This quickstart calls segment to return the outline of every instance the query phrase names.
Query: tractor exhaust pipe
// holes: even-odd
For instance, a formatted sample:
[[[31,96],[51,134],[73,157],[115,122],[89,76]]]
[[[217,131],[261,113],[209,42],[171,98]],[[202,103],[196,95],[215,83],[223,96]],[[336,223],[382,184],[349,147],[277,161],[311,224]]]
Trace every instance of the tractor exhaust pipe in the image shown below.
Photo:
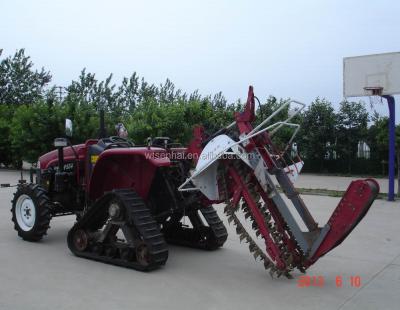
[[[105,138],[106,136],[105,122],[104,117],[104,109],[100,109],[100,120],[99,118],[100,124],[99,135],[99,139]]]

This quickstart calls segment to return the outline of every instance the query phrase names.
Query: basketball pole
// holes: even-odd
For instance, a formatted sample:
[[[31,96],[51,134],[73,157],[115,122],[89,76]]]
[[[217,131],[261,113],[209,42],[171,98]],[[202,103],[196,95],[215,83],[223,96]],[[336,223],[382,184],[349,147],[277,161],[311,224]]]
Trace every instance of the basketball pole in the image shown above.
[[[388,201],[394,201],[394,187],[395,179],[394,181],[395,173],[395,101],[394,96],[388,95],[381,96],[386,99],[388,104],[389,112],[389,147],[388,170],[389,182],[388,197]]]

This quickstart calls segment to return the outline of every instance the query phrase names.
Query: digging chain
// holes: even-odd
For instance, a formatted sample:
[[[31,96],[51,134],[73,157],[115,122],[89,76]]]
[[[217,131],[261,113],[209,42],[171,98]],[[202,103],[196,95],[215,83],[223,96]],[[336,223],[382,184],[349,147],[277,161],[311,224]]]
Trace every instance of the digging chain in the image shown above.
[[[279,277],[283,275],[288,278],[292,278],[290,272],[295,268],[293,255],[286,245],[283,233],[279,231],[277,226],[273,219],[271,214],[265,204],[260,202],[261,198],[260,194],[256,191],[256,187],[252,182],[251,184],[252,175],[240,162],[236,161],[234,165],[236,170],[248,187],[251,196],[264,218],[266,226],[273,241],[279,249],[281,259],[285,264],[285,268],[278,268],[275,264],[260,248],[246,230],[236,215],[235,212],[239,210],[239,206],[233,206],[232,201],[227,193],[227,186],[224,175],[219,178],[222,183],[223,192],[222,193],[226,199],[226,204],[224,211],[227,216],[229,224],[233,222],[236,228],[236,232],[239,236],[240,241],[246,240],[244,241],[249,244],[249,249],[256,260],[258,259],[263,262],[265,270],[269,270],[270,275]],[[250,221],[253,229],[257,237],[261,236],[261,233],[251,211],[246,202],[242,202],[240,207],[244,214],[245,219]]]

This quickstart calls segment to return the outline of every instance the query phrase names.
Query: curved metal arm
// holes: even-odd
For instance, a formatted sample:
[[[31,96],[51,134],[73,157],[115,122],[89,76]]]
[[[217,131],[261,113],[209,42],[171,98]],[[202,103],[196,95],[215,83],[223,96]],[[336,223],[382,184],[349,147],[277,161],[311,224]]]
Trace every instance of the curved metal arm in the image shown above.
[[[277,110],[264,120],[251,131],[247,134],[247,136],[251,135],[259,130],[266,124],[274,117],[279,113],[285,108],[291,104],[293,103],[298,105],[301,107],[297,110],[296,110],[294,114],[289,117],[284,121],[285,123],[289,122],[292,118],[298,114],[304,109],[306,105],[305,104],[295,100],[291,100],[280,106]]]

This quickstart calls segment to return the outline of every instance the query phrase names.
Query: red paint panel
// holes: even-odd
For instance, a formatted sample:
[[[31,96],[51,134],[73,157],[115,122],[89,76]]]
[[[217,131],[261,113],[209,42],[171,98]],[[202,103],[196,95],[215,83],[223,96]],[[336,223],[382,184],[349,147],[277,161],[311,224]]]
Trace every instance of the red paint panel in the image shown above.
[[[46,169],[50,167],[50,166],[54,166],[57,165],[58,161],[58,150],[54,150],[50,152],[43,155],[39,158],[40,165],[40,169]],[[84,144],[80,144],[78,145],[74,145],[73,147],[78,155],[79,159],[80,160],[84,160],[86,155],[86,145]],[[71,147],[65,147],[63,151],[64,155],[64,161],[67,162],[75,161],[75,155]]]
[[[105,192],[120,188],[132,188],[144,199],[146,199],[151,186],[154,175],[157,168],[158,167],[171,165],[169,159],[160,154],[156,154],[165,150],[153,148],[149,149],[146,148],[129,148],[125,149],[111,149],[104,152],[100,155],[94,167],[89,186],[89,197],[94,201],[105,193]]]
[[[58,161],[58,153],[57,149],[47,153],[43,155],[39,158],[40,165],[39,169],[46,169],[52,166],[57,165]],[[81,144],[75,145],[73,147],[75,151],[78,155],[80,161],[84,161],[86,159],[86,155],[87,147],[98,142],[98,140],[92,139],[88,139],[85,144]],[[71,147],[68,146],[63,149],[64,157],[64,162],[70,162],[76,160],[75,155]]]
[[[365,180],[358,180],[351,182],[346,192],[339,203],[328,222],[330,229],[328,233],[316,252],[310,260],[310,265],[315,262],[319,258],[340,244],[362,219],[368,211],[379,192],[379,185],[374,179],[367,179]]]

